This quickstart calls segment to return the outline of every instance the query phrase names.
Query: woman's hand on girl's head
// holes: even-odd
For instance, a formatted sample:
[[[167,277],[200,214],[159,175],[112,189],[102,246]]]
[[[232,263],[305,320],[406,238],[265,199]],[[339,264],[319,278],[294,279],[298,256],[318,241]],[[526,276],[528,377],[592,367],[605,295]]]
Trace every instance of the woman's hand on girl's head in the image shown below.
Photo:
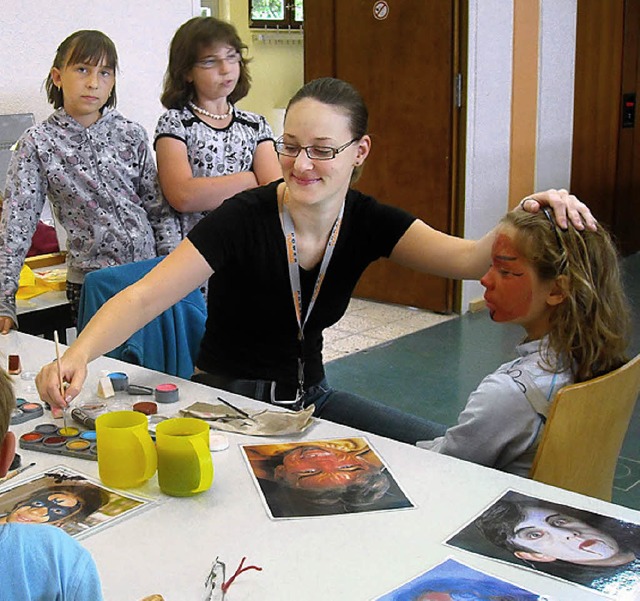
[[[54,406],[65,408],[71,400],[77,396],[81,390],[86,377],[87,372],[86,363],[81,361],[75,362],[66,358],[66,352],[60,360],[60,368],[63,380],[69,383],[64,392],[64,398],[62,394],[61,395],[57,361],[50,362],[42,367],[35,380],[40,399]]]
[[[519,206],[525,210],[534,213],[538,211],[542,206],[550,206],[553,210],[557,224],[563,229],[568,228],[568,219],[577,230],[584,230],[585,227],[591,230],[597,230],[597,222],[588,207],[575,196],[570,194],[566,189],[550,189],[549,190],[532,194],[526,197],[520,202]]]

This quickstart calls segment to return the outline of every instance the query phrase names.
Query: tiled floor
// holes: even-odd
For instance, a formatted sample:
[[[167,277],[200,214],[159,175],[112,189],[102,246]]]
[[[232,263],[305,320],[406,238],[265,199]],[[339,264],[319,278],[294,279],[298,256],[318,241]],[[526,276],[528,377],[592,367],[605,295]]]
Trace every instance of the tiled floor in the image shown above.
[[[453,319],[456,315],[443,315],[411,307],[387,304],[361,299],[353,298],[350,303],[346,314],[336,325],[324,331],[324,346],[323,355],[325,362],[331,361],[381,344],[449,320]]]

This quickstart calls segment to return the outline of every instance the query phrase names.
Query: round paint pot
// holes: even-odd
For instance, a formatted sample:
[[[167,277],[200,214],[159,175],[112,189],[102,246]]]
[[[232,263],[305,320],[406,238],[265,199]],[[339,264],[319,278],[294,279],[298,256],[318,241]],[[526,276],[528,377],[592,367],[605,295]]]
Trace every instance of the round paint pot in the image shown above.
[[[65,427],[58,429],[58,434],[61,436],[68,438],[77,437],[80,432],[81,431],[77,428],[73,427],[68,427],[64,428]]]
[[[40,432],[33,431],[22,435],[20,438],[22,441],[31,443],[35,442],[39,442],[44,438],[44,434]]]
[[[58,426],[54,424],[40,424],[35,427],[35,431],[39,432],[43,434],[52,434],[57,433],[58,430]]]
[[[210,451],[221,451],[227,449],[229,446],[229,440],[225,435],[218,433],[211,432],[209,436],[209,447]]]
[[[89,441],[80,439],[76,439],[72,440],[68,440],[65,445],[68,450],[77,451],[84,451],[90,448],[91,444]]]
[[[21,406],[27,403],[26,399],[22,398],[16,398],[16,406],[17,408],[21,408]]]
[[[156,403],[149,401],[141,401],[133,405],[133,410],[144,414],[148,416],[156,414],[158,409]]]
[[[67,438],[60,436],[48,436],[42,440],[42,444],[48,447],[60,447],[65,445],[67,441]]]
[[[157,385],[154,391],[156,401],[162,403],[171,403],[175,402],[179,400],[179,389],[175,384],[169,383]]]
[[[89,441],[95,441],[97,437],[96,432],[97,431],[91,430],[87,431],[85,431],[81,433],[79,437],[82,439]]]
[[[114,391],[118,392],[121,391],[126,391],[129,384],[129,380],[127,374],[123,372],[113,372],[108,374],[108,376],[111,381]]]
[[[42,406],[37,403],[31,402],[24,402],[20,407],[21,410],[25,413],[35,413],[41,411],[42,411]]]

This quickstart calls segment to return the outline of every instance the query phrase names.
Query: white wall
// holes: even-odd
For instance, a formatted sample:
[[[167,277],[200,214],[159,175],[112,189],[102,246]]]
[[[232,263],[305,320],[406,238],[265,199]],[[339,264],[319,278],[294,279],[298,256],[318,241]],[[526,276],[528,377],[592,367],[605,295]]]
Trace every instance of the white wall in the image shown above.
[[[575,59],[577,4],[577,0],[541,0],[540,27],[541,32],[540,41],[539,82],[538,110],[537,155],[535,181],[537,190],[552,188],[568,188],[570,183],[573,124]]]
[[[3,0],[1,12],[0,47],[0,113],[34,112],[37,121],[41,121],[51,113],[52,107],[48,104],[43,84],[51,67],[57,47],[70,34],[79,29],[99,29],[114,41],[119,54],[120,70],[117,76],[118,109],[126,116],[141,123],[152,137],[158,117],[163,111],[159,98],[168,57],[168,48],[171,38],[180,24],[199,13],[199,0],[155,0],[141,3],[122,0],[94,3],[78,0],[52,1],[46,0]]]
[[[464,234],[466,238],[478,238],[488,231],[506,211],[509,205],[510,135],[513,38],[513,0],[469,0],[466,167]],[[571,163],[573,119],[573,89],[577,0],[542,0],[540,19],[538,106],[535,185],[536,190],[569,186]],[[462,287],[462,313],[467,310],[469,302],[482,297],[484,289],[478,282],[468,281]]]
[[[513,36],[513,4],[504,0],[470,0],[469,5],[466,163],[465,182],[465,216],[464,237],[474,239],[479,238],[492,228],[508,206],[510,136]],[[470,281],[462,283],[462,312],[466,312],[469,301],[482,297],[484,288],[477,282]]]

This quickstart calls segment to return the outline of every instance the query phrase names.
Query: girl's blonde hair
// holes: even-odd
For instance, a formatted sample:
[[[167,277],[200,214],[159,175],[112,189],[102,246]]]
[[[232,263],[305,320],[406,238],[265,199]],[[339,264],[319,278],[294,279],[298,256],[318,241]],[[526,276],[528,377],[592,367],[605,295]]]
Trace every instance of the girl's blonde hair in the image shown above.
[[[561,366],[552,364],[571,358],[575,382],[588,380],[617,368],[627,362],[626,352],[630,333],[630,311],[622,283],[618,252],[607,230],[600,223],[596,231],[586,230],[580,231],[570,226],[566,231],[557,226],[549,208],[534,214],[519,210],[509,212],[500,222],[515,229],[515,242],[519,250],[532,265],[541,279],[547,281],[563,276],[557,281],[566,291],[566,299],[555,308],[550,320],[549,351],[543,360],[554,370]]]

